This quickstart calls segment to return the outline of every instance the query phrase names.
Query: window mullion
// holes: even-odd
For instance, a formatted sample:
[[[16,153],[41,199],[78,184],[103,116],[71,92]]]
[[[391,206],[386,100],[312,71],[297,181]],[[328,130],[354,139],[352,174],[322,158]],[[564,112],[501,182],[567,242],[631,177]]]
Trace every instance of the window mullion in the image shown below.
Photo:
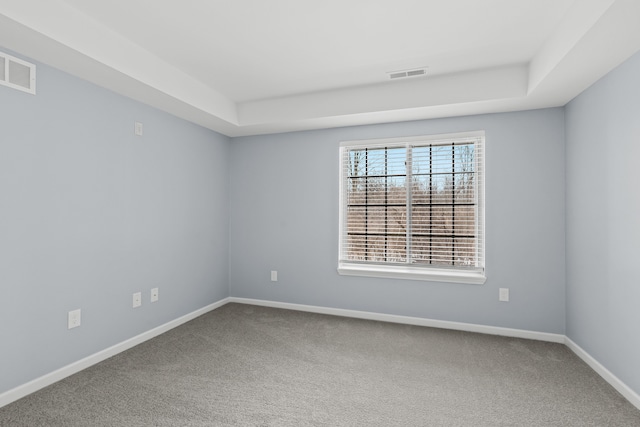
[[[412,197],[413,199],[412,190],[413,183],[412,172],[412,146],[408,145],[406,151],[406,160],[405,165],[406,179],[406,201],[407,205],[406,222],[406,263],[410,264],[411,262],[412,230]]]
[[[369,207],[368,201],[369,197],[369,166],[368,149],[365,149],[365,251],[364,249],[365,260],[369,260],[369,248],[368,244],[369,228],[368,229],[369,221],[368,215]]]
[[[385,193],[384,196],[384,224],[385,236],[384,253],[384,257],[385,263],[388,259],[388,235],[389,231],[388,222],[388,193],[389,189],[388,176],[388,147],[385,147],[384,162],[385,187],[384,188]]]
[[[455,265],[455,216],[455,202],[456,204],[455,195],[456,178],[455,169],[456,166],[455,161],[455,143],[452,143],[451,149],[452,147],[451,160],[452,164],[451,169],[452,173],[451,192],[451,197],[452,209],[451,213],[452,217],[451,224],[452,224],[451,245],[451,265]]]
[[[433,147],[431,144],[429,147],[429,264],[433,264]]]

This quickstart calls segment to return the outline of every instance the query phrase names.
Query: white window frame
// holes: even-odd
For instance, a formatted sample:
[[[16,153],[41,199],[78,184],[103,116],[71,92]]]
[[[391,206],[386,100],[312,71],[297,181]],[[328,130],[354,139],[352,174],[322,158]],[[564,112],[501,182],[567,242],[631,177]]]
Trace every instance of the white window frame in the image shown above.
[[[485,258],[485,192],[484,188],[485,160],[484,150],[485,136],[485,131],[468,132],[396,138],[350,141],[344,141],[340,143],[340,153],[339,168],[340,172],[339,211],[339,252],[338,273],[342,275],[389,278],[472,284],[482,284],[486,281]],[[478,265],[471,269],[450,267],[452,268],[418,265],[408,262],[404,264],[393,264],[358,262],[349,262],[344,255],[344,235],[346,228],[347,207],[345,201],[345,170],[343,163],[343,154],[345,150],[358,147],[377,148],[403,143],[408,145],[422,143],[439,144],[472,138],[476,140],[475,144],[476,156],[476,196],[477,200],[476,227],[478,259]]]

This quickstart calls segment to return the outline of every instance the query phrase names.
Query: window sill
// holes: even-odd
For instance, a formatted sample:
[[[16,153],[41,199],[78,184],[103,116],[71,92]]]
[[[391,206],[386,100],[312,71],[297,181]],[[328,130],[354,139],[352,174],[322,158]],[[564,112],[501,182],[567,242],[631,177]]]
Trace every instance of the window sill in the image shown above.
[[[374,265],[340,263],[338,267],[338,273],[342,275],[387,278],[442,282],[470,284],[484,284],[486,280],[484,272],[472,271],[466,271],[439,269],[426,269],[411,267]]]

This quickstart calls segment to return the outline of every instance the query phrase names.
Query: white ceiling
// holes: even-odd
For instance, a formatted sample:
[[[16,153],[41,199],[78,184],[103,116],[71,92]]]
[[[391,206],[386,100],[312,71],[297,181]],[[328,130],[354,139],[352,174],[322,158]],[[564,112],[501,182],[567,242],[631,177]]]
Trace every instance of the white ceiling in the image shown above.
[[[539,108],[564,105],[592,83],[640,49],[640,0],[180,0],[0,0],[0,45],[186,119],[231,136]],[[387,72],[427,66],[428,76],[390,82]]]

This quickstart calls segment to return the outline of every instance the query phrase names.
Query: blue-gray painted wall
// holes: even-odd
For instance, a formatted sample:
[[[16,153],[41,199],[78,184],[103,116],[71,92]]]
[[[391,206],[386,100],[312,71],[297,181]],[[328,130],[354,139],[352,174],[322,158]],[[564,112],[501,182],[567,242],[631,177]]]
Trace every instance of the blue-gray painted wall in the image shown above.
[[[640,395],[640,276],[638,268],[640,261],[640,54],[637,54],[580,95],[566,106],[567,253],[567,335]]]
[[[133,101],[38,63],[37,96],[0,86],[0,389],[1,393],[228,296],[228,176],[229,138]],[[67,330],[67,311],[82,308],[82,326]],[[132,310],[132,293],[142,291],[143,306]],[[158,286],[161,300],[151,305],[149,292]],[[134,121],[144,124],[144,136],[134,136]]]
[[[302,132],[231,139],[130,100],[38,63],[38,94],[34,96],[0,86],[0,393],[230,295],[566,334],[632,388],[640,393],[640,347],[637,339],[640,293],[633,264],[640,254],[640,193],[636,192],[635,159],[640,156],[639,54],[634,56],[564,108]],[[338,276],[336,271],[338,244],[338,143],[347,140],[472,131],[486,130],[486,177],[487,281],[484,286]],[[82,307],[82,327],[66,330],[66,312]],[[511,288],[511,303],[498,303],[499,287]],[[143,307],[131,309],[131,293],[143,291]],[[160,287],[160,302],[150,305],[147,294],[152,287]],[[133,121],[144,122],[144,137],[133,136]],[[279,270],[279,282],[270,282],[270,270]]]
[[[475,116],[238,138],[234,138],[231,149],[230,210],[231,214],[230,267],[230,292],[234,296],[375,312],[564,334],[565,329],[564,164],[564,110],[557,108],[524,112]],[[484,285],[474,285],[342,276],[337,273],[338,247],[339,161],[339,141],[486,130],[486,258],[487,280]],[[507,303],[497,301],[500,287],[511,288],[511,301]],[[278,282],[270,282],[270,270],[278,270]]]

